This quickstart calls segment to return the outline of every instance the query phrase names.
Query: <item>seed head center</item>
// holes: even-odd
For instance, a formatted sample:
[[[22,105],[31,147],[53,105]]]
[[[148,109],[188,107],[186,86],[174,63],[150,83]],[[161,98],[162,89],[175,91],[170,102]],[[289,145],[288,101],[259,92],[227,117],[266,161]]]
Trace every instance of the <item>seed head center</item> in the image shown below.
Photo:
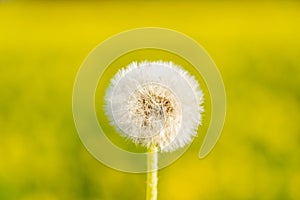
[[[178,101],[171,91],[168,89],[159,85],[151,84],[152,85],[147,85],[136,90],[131,96],[129,100],[129,118],[135,126],[137,126],[144,136],[148,137],[152,137],[156,135],[161,134],[162,129],[167,129],[172,120],[176,119],[179,111],[179,105]]]

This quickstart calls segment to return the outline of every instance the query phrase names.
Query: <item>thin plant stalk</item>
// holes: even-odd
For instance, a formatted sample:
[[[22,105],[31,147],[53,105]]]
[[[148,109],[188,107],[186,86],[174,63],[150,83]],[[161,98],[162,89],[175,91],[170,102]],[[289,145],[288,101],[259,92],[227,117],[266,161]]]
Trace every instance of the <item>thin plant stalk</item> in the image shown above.
[[[158,178],[157,174],[158,162],[158,158],[157,151],[156,147],[152,147],[148,149],[147,168],[148,168],[147,177],[147,189],[146,200],[157,200],[157,188]]]

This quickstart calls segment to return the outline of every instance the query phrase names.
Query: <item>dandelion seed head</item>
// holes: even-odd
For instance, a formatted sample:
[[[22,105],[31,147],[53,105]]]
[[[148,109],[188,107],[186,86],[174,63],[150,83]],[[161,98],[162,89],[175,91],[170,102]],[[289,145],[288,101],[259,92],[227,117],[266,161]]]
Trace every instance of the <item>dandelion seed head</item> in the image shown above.
[[[159,61],[155,62],[145,62],[139,63],[133,62],[127,67],[120,70],[112,79],[109,87],[106,92],[105,101],[105,109],[112,125],[115,126],[122,136],[128,138],[135,143],[146,147],[155,146],[161,151],[173,151],[190,143],[196,134],[200,123],[201,125],[203,108],[203,94],[199,87],[199,85],[195,78],[178,66],[171,62],[166,62]]]

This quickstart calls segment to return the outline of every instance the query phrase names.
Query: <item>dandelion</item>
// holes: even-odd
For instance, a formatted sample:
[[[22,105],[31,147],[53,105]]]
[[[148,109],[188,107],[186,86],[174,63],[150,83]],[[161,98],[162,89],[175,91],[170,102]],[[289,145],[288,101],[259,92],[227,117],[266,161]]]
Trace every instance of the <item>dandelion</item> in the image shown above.
[[[141,145],[147,148],[148,152],[151,152],[148,157],[148,162],[147,199],[155,200],[157,195],[157,152],[171,152],[183,147],[191,142],[196,135],[198,127],[201,123],[202,119],[203,107],[203,94],[196,79],[181,67],[171,62],[165,62],[161,61],[149,62],[146,61],[141,63],[133,62],[126,67],[120,70],[112,79],[109,87],[106,92],[105,101],[106,102],[105,109],[106,113],[109,118],[111,123],[118,131],[123,136],[138,145]]]

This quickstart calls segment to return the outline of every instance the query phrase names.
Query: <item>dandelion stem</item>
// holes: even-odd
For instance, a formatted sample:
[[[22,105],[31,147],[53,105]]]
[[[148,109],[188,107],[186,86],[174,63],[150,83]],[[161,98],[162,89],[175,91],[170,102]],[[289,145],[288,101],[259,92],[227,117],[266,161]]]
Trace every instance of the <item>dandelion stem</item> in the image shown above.
[[[157,151],[156,147],[152,147],[148,149],[148,153],[147,164],[148,169],[147,176],[147,189],[146,200],[157,200],[157,182],[158,184],[157,170],[158,160]]]

